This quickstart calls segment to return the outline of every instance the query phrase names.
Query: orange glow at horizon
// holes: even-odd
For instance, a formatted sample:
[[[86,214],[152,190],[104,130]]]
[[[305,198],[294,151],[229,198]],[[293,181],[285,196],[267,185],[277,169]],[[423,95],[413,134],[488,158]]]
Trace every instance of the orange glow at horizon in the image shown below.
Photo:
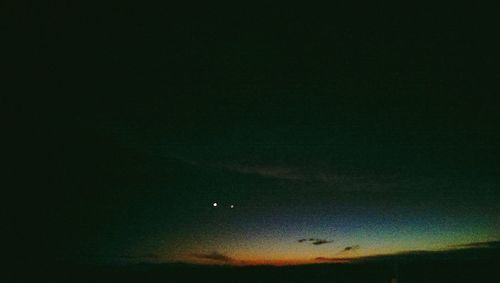
[[[236,259],[229,261],[219,261],[215,260],[194,258],[192,258],[181,260],[187,263],[195,264],[208,265],[216,265],[239,266],[254,266],[265,265],[278,266],[301,265],[313,264],[328,263],[347,263],[352,262],[353,258],[329,258],[317,259],[313,258],[305,259]]]
[[[298,265],[310,264],[327,263],[346,263],[350,262],[350,261],[342,259],[322,260],[311,259],[305,260],[300,260],[296,259],[298,260],[261,260],[243,261],[242,265],[270,265],[277,266]]]

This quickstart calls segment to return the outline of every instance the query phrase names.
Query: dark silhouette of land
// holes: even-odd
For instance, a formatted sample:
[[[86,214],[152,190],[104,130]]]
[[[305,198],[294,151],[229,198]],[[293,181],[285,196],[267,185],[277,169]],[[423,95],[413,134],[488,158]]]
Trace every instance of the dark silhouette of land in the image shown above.
[[[362,264],[321,264],[277,267],[267,266],[234,267],[226,266],[200,266],[184,264],[163,264],[155,265],[147,264],[120,266],[62,266],[45,269],[19,271],[17,274],[12,274],[11,281],[3,282],[35,282],[41,279],[47,282],[306,282],[310,283],[317,282],[389,282],[394,275],[394,265],[387,263],[364,263]],[[398,264],[400,282],[489,282],[498,276],[499,262],[473,260],[471,261],[459,261],[415,262]]]
[[[305,282],[309,283],[318,282],[347,282],[351,283],[362,282],[390,282],[395,275],[396,265],[400,283],[435,282],[493,282],[497,279],[500,265],[500,255],[498,248],[498,242],[493,242],[484,246],[464,247],[456,250],[437,252],[427,252],[421,251],[382,256],[369,257],[350,263],[327,263],[291,266],[258,266],[198,265],[182,263],[154,264],[147,263],[123,265],[110,265],[40,264],[35,267],[29,266],[9,270],[9,280],[3,282],[36,282],[42,280],[49,282]]]

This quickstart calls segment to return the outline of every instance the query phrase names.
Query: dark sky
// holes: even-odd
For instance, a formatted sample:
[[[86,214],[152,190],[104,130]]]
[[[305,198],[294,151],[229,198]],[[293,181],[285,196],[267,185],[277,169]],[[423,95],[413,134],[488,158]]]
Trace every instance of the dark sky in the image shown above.
[[[377,4],[372,7],[309,10],[263,9],[254,13],[247,9],[184,9],[168,6],[148,7],[122,3],[115,5],[72,4],[31,7],[6,6],[6,13],[12,16],[12,44],[8,44],[7,79],[13,97],[6,98],[9,174],[15,181],[7,208],[13,223],[11,253],[32,259],[102,262],[157,261],[224,262],[305,261],[320,257],[351,257],[426,249],[433,250],[468,243],[499,240],[499,207],[498,62],[498,41],[494,15],[474,9],[413,8],[409,11]]]

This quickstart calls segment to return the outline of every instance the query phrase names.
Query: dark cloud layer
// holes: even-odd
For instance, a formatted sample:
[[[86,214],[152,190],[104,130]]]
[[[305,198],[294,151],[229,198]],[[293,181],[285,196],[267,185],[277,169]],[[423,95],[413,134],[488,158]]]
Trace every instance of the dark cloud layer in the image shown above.
[[[448,247],[452,248],[477,248],[496,249],[500,249],[500,239],[499,241],[480,242],[468,243],[466,244],[452,245]]]
[[[488,242],[481,242],[456,245],[450,246],[450,249],[437,251],[417,250],[408,251],[397,253],[353,258],[321,257],[314,258],[317,261],[324,261],[336,262],[340,260],[348,260],[354,262],[379,261],[410,261],[433,260],[468,260],[477,259],[500,260],[500,241],[490,241]],[[347,249],[352,250],[354,246],[350,247],[346,247],[343,251]]]

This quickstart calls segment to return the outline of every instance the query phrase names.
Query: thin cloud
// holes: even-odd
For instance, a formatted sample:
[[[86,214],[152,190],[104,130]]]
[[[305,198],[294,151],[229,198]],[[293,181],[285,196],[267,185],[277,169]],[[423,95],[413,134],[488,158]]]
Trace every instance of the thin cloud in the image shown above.
[[[361,247],[358,245],[354,245],[352,246],[348,246],[343,249],[342,252],[348,252],[357,250]]]
[[[338,263],[343,263],[350,262],[350,260],[344,258],[326,257],[317,257],[316,256],[315,261],[325,262]]]
[[[196,253],[190,254],[194,257],[198,259],[202,259],[215,261],[220,262],[232,262],[235,260],[234,259],[230,257],[214,251],[215,252],[209,253]]]
[[[490,241],[486,242],[476,242],[464,244],[452,245],[448,246],[451,248],[500,248],[500,241]]]
[[[305,238],[297,240],[299,243],[308,242],[312,242],[313,245],[319,245],[331,243],[334,241],[332,240],[320,239],[314,238],[310,238],[308,239]]]
[[[316,245],[321,245],[331,243],[334,241],[323,240],[319,239],[315,241],[311,244]]]

